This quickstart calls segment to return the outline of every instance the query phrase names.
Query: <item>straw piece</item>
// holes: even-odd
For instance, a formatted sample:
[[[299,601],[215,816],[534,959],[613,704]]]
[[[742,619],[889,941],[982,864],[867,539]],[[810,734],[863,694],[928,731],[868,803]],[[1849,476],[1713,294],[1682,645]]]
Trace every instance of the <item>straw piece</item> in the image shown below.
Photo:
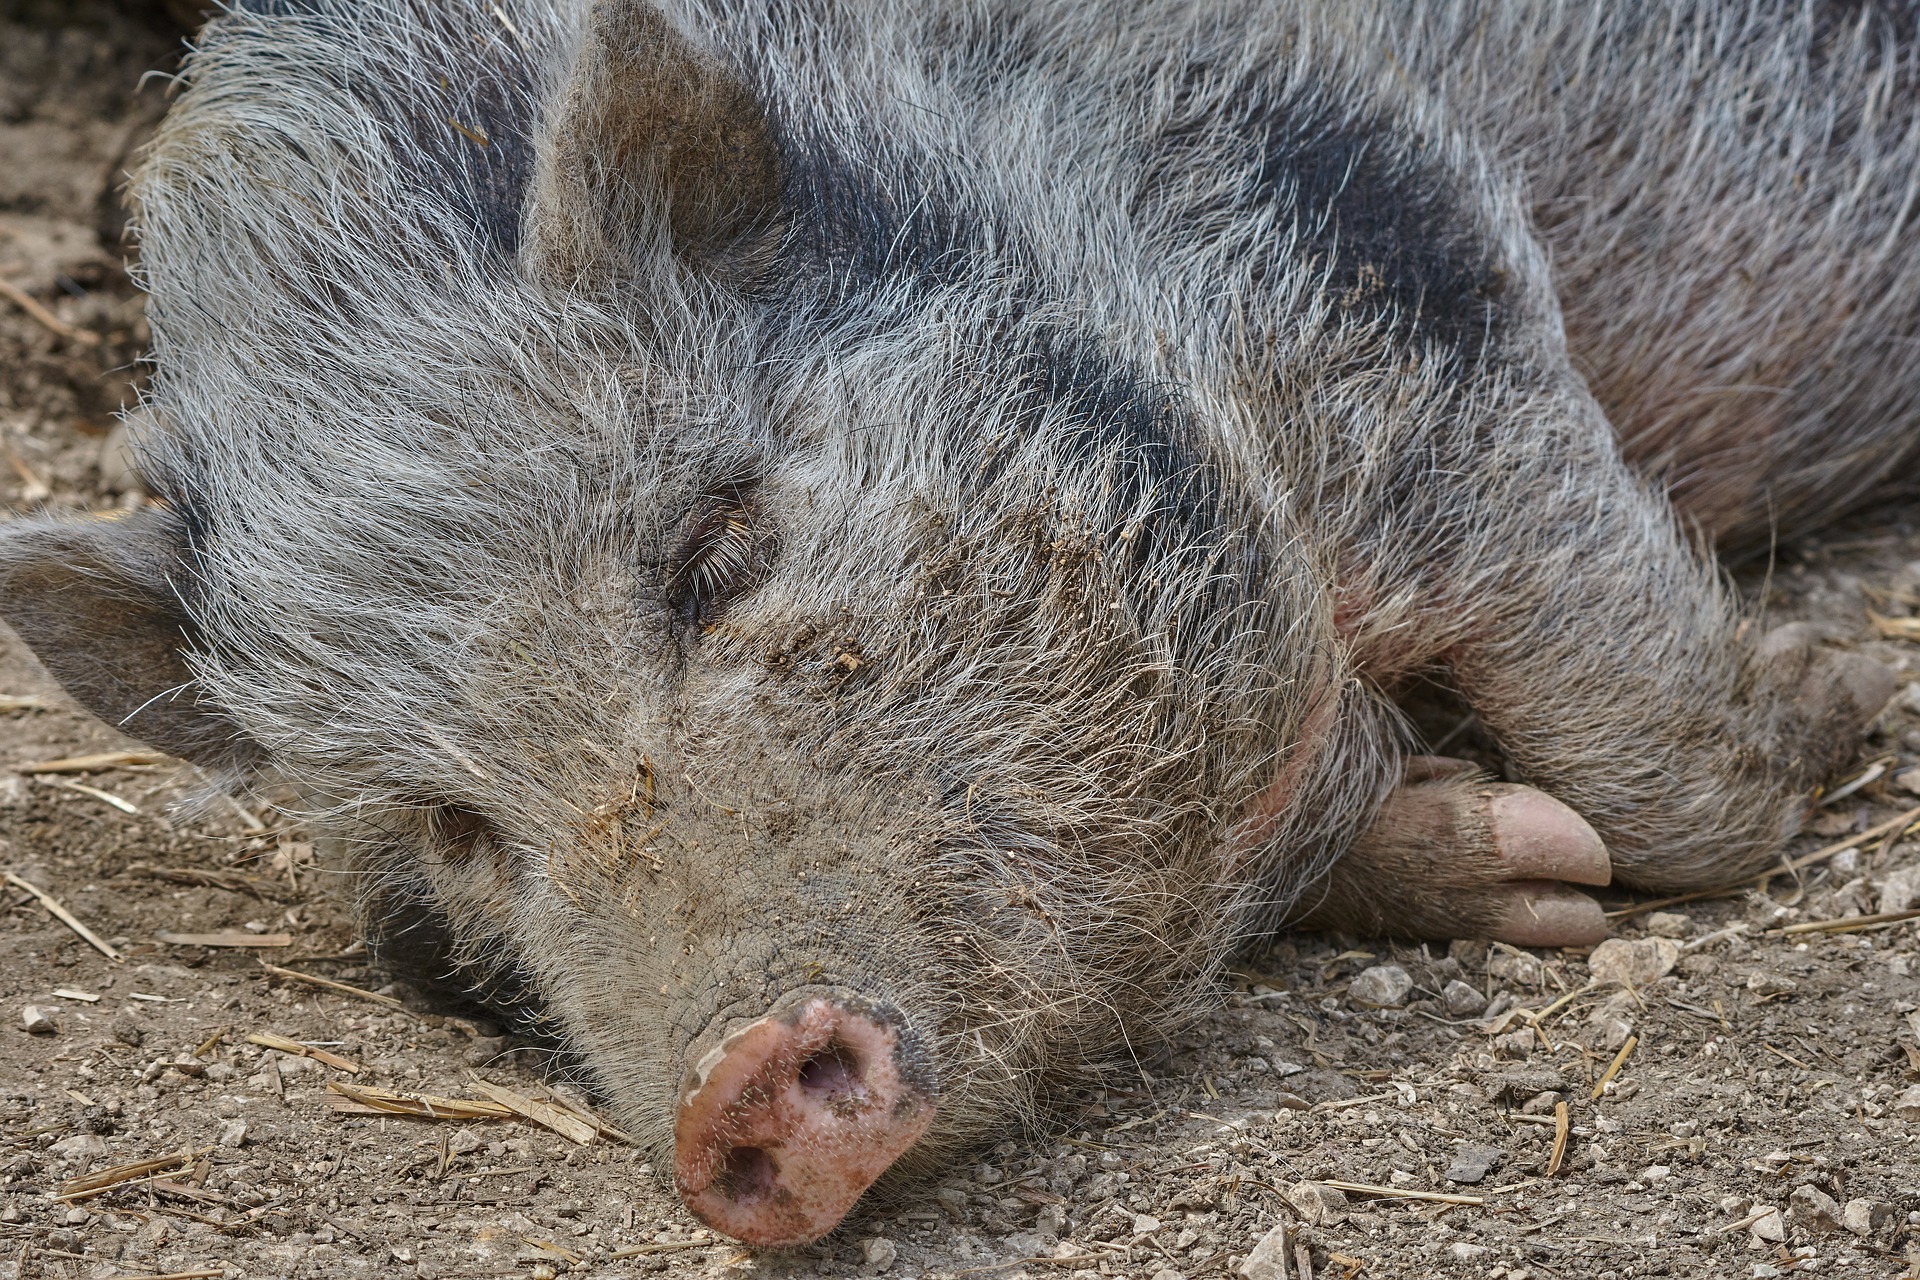
[[[363,1070],[361,1065],[340,1055],[271,1033],[260,1032],[250,1034],[245,1038],[249,1042],[282,1052],[313,1059],[335,1068],[357,1074]]]
[[[571,1112],[524,1096],[504,1087],[476,1078],[471,1082],[472,1086],[500,1105],[581,1145],[589,1144],[595,1136],[595,1127]]]
[[[1567,1103],[1562,1101],[1555,1104],[1553,1120],[1555,1131],[1549,1162],[1545,1171],[1545,1176],[1550,1179],[1558,1174],[1562,1166],[1566,1152],[1570,1130],[1570,1117]]]
[[[34,762],[11,766],[14,772],[25,774],[50,774],[90,772],[120,767],[158,765],[168,762],[170,757],[158,753],[123,750]]]
[[[378,1113],[411,1116],[439,1120],[482,1120],[510,1118],[514,1113],[511,1108],[485,1100],[449,1098],[426,1094],[407,1093],[371,1086],[354,1085],[331,1079],[326,1088],[338,1098],[329,1102],[335,1112],[351,1112],[357,1109],[354,1105],[342,1105],[341,1100]]]
[[[122,958],[118,951],[91,931],[54,898],[43,890],[11,872],[6,872],[5,881],[31,893],[53,916],[72,930],[85,941],[112,961],[119,962]]]
[[[1920,909],[1908,910],[1796,923],[1772,932],[1782,935],[1790,935],[1820,932],[1852,932],[1899,923],[1909,920],[1920,919]]]
[[[1613,1080],[1637,1045],[1639,1040],[1638,1035],[1629,1035],[1626,1041],[1594,1087],[1591,1094],[1591,1100],[1598,1100],[1602,1095],[1607,1084]]]
[[[0,297],[6,298],[38,323],[58,335],[88,346],[98,346],[102,340],[98,334],[75,326],[63,320],[20,287],[0,277]]]
[[[411,1013],[401,1001],[378,993],[337,981],[277,966],[261,959],[260,964],[270,975],[287,980],[298,982],[386,1007],[402,1012]]]
[[[182,934],[162,930],[155,935],[159,941],[172,945],[193,946],[212,948],[275,948],[291,946],[293,940],[290,934],[253,934],[242,931],[227,931],[204,934]]]
[[[99,800],[129,815],[137,815],[141,812],[136,804],[108,791],[62,777],[52,776],[39,776],[35,779],[42,784],[77,793]]]
[[[149,1181],[190,1165],[213,1148],[209,1146],[107,1168],[64,1181],[55,1200],[69,1202],[93,1197],[113,1188],[134,1181]]]
[[[1321,1179],[1321,1184],[1346,1192],[1384,1198],[1410,1199],[1442,1203],[1478,1206],[1485,1204],[1484,1197],[1442,1193],[1327,1179]]]

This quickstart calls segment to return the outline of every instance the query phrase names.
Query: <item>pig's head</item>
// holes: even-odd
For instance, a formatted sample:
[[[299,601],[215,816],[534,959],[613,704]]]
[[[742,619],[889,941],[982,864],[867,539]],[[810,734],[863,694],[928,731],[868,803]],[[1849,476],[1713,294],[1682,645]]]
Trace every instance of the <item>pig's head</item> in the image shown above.
[[[829,1231],[882,1172],[928,1170],[1035,1112],[1058,1087],[1150,1040],[1192,1008],[1242,924],[1262,848],[1308,849],[1335,806],[1312,794],[1249,836],[1242,807],[1324,729],[1338,674],[1319,597],[1275,530],[1235,528],[1229,480],[1201,459],[1184,397],[1074,329],[939,202],[858,175],[905,165],[876,138],[828,140],[791,119],[805,82],[747,85],[640,6],[603,4],[582,33],[522,20],[518,46],[327,20],[232,19],[217,27],[138,184],[158,369],[142,451],[159,504],[123,519],[15,524],[0,543],[0,612],[74,695],[106,720],[231,780],[287,779],[348,855],[375,940],[432,953],[440,977],[537,1008],[623,1122],[657,1146],[694,1214],[752,1244],[807,1242]],[[388,64],[442,64],[478,98],[397,104]],[[558,47],[574,69],[555,93],[534,92]],[[522,216],[497,217],[500,191],[521,192]]]

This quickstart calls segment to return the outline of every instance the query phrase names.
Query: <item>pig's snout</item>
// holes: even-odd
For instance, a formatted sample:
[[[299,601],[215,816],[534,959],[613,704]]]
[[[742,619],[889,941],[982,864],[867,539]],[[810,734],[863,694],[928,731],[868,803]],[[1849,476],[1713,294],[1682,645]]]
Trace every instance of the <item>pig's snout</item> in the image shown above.
[[[675,1179],[684,1204],[704,1223],[751,1245],[782,1246],[810,1243],[834,1229],[866,1189],[922,1136],[934,1117],[935,1101],[897,1016],[857,998],[819,996],[758,1020],[730,1034],[692,1066],[681,1096],[675,1127]]]

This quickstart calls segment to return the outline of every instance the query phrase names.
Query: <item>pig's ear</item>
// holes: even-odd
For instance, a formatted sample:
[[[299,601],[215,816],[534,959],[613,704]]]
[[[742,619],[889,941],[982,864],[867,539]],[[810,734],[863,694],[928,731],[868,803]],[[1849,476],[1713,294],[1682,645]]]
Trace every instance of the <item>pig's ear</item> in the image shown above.
[[[22,521],[0,528],[0,615],[74,698],[102,720],[163,751],[223,772],[243,769],[261,754],[230,720],[204,702],[184,656],[190,626],[174,589],[185,544],[176,517],[165,511],[149,510],[122,517],[72,521]]]
[[[769,225],[777,197],[777,159],[772,134],[760,103],[745,81],[641,0],[597,0],[590,13],[579,54],[547,113],[527,216],[526,265],[548,287],[594,289],[651,272],[662,251],[698,266],[719,266],[738,256],[743,242]]]

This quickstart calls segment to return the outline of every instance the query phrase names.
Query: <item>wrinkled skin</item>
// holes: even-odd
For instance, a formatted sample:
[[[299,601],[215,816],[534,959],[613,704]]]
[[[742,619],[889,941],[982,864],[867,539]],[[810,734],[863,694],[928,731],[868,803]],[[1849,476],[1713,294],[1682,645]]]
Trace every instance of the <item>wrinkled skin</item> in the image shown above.
[[[1874,665],[1745,619],[1666,503],[1627,465],[1608,419],[1635,413],[1629,377],[1596,402],[1518,180],[1475,132],[1489,102],[1546,130],[1557,30],[1464,57],[1490,83],[1544,86],[1483,101],[1463,79],[1445,111],[1412,76],[1380,74],[1383,52],[1445,79],[1444,40],[1403,13],[1222,4],[653,8],[639,2],[355,5],[316,2],[216,20],[134,185],[158,365],[138,444],[159,505],[121,521],[15,523],[0,541],[0,612],[83,704],[230,785],[286,778],[357,881],[373,943],[434,979],[528,1018],[569,1048],[622,1122],[658,1146],[692,1212],[746,1242],[785,1246],[831,1231],[875,1178],[909,1178],[1040,1112],[1056,1084],[1146,1045],[1192,1014],[1235,945],[1285,921],[1432,937],[1472,934],[1541,945],[1594,941],[1605,929],[1590,886],[1689,889],[1737,878],[1771,859],[1891,688]],[[1395,699],[1437,675],[1464,696],[1525,785],[1421,754]],[[1641,232],[1679,257],[1713,213],[1685,204],[1644,214]],[[1831,66],[1877,46],[1804,30],[1766,57]],[[1858,448],[1860,494],[1910,443],[1890,426]],[[1769,429],[1814,450],[1832,427],[1829,396]],[[1655,60],[1628,7],[1598,46]],[[1560,158],[1541,201],[1571,201],[1592,172]],[[1890,258],[1872,296],[1890,314],[1908,285]],[[1865,88],[1804,73],[1790,91],[1833,98]],[[1678,97],[1643,118],[1680,133]],[[1538,137],[1489,133],[1526,161]],[[1896,214],[1861,205],[1863,238]],[[1783,494],[1823,480],[1781,469]]]

